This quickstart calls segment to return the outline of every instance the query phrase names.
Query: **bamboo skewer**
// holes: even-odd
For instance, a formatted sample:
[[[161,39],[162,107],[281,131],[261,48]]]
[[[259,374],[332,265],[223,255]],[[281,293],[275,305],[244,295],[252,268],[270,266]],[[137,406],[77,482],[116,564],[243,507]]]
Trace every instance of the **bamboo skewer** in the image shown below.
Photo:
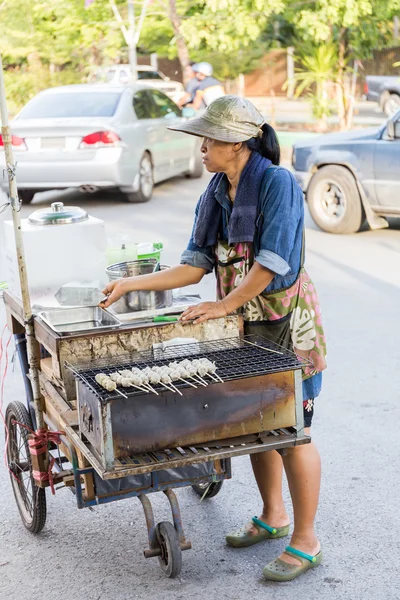
[[[167,390],[172,392],[175,391],[166,384],[162,382],[161,382],[158,384],[164,386]]]
[[[212,373],[208,372],[207,374],[213,381],[218,382],[223,380],[220,377],[219,380],[216,376],[214,377]]]
[[[191,386],[196,389],[198,389],[196,385],[188,381],[188,380],[181,377],[180,376],[179,380]]]
[[[244,342],[248,344],[256,347],[265,351],[282,355],[285,354],[282,352],[270,349],[264,347],[254,343],[247,340],[244,340]]]
[[[131,383],[130,386],[135,388],[143,392],[150,393],[150,390],[146,389],[146,388],[144,385],[143,387],[135,385],[136,384]]]
[[[149,384],[151,383],[146,383],[148,384],[144,384],[144,387],[149,388],[149,390],[151,390],[155,395],[159,395],[157,391]]]
[[[176,388],[173,384],[172,382],[171,384],[170,384],[173,389],[181,396],[183,396],[183,395],[178,388]]]
[[[203,387],[207,387],[208,384],[206,382],[200,381],[196,378],[193,376],[188,376],[195,381],[199,384],[203,386]]]

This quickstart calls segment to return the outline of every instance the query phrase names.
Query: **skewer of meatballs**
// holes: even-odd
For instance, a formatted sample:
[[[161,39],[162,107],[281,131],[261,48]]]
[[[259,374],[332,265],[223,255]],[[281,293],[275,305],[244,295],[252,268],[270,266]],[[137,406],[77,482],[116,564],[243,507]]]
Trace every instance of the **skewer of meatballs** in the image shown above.
[[[95,377],[96,382],[102,387],[109,392],[118,391],[118,387],[128,388],[133,387],[147,393],[153,392],[158,396],[158,392],[154,389],[153,385],[159,385],[182,396],[183,395],[174,383],[181,381],[195,388],[199,385],[206,387],[208,384],[205,378],[209,377],[213,382],[224,381],[216,372],[217,368],[213,362],[206,358],[190,360],[186,359],[172,362],[168,365],[150,367],[148,366],[143,369],[135,368],[118,371],[109,375],[102,373],[97,374]]]

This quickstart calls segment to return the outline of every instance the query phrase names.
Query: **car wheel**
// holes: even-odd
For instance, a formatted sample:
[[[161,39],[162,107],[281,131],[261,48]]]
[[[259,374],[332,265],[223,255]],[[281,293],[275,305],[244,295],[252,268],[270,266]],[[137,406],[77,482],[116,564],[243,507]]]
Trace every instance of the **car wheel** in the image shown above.
[[[25,190],[18,190],[18,194],[20,201],[21,199],[22,204],[29,204],[33,199],[36,192],[35,190],[23,189]]]
[[[148,202],[152,196],[154,185],[153,166],[150,154],[146,151],[140,160],[139,169],[139,189],[134,192],[128,192],[124,191],[125,198],[128,202],[139,203]]]
[[[202,161],[202,155],[200,150],[202,141],[196,145],[194,153],[191,159],[190,167],[189,172],[185,173],[186,177],[191,178],[201,178],[204,172],[204,165]]]
[[[332,165],[320,168],[312,178],[307,190],[306,197],[311,215],[316,224],[323,230],[330,233],[343,234],[348,234],[356,232],[360,229],[363,219],[363,210],[356,182],[349,170],[340,166]]]
[[[396,111],[400,109],[400,96],[397,94],[390,94],[386,100],[385,101],[383,107],[384,113],[389,117],[393,115]]]

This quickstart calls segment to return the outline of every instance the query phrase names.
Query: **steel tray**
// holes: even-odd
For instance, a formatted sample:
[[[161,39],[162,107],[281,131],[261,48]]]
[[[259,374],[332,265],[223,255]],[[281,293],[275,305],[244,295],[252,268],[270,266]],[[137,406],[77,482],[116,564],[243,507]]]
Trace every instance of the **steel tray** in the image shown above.
[[[39,313],[39,317],[54,331],[60,335],[65,335],[78,332],[95,331],[119,327],[121,323],[114,315],[98,306],[92,306],[90,307],[81,307],[66,309],[53,309]]]

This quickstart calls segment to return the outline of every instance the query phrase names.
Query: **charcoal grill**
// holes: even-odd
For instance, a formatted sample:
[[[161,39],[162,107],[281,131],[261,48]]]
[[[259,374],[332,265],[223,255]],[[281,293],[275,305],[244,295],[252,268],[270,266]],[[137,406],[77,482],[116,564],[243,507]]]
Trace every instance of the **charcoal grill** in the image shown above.
[[[221,443],[224,439],[257,434],[298,425],[301,411],[296,410],[295,376],[304,363],[293,353],[283,349],[260,336],[252,335],[221,340],[169,347],[163,352],[158,350],[138,353],[129,360],[116,357],[113,361],[97,361],[92,365],[83,364],[74,366],[73,371],[77,381],[77,394],[80,434],[103,467],[110,471],[116,463],[135,454],[202,445]],[[96,382],[95,375],[101,372],[109,374],[118,370],[135,367],[141,368],[166,365],[173,361],[185,358],[207,358],[216,364],[218,375],[224,382],[208,381],[208,386],[194,388],[184,381],[174,382],[181,395],[159,385],[154,387],[158,395],[131,388],[123,388],[124,397],[116,392],[107,392]]]

